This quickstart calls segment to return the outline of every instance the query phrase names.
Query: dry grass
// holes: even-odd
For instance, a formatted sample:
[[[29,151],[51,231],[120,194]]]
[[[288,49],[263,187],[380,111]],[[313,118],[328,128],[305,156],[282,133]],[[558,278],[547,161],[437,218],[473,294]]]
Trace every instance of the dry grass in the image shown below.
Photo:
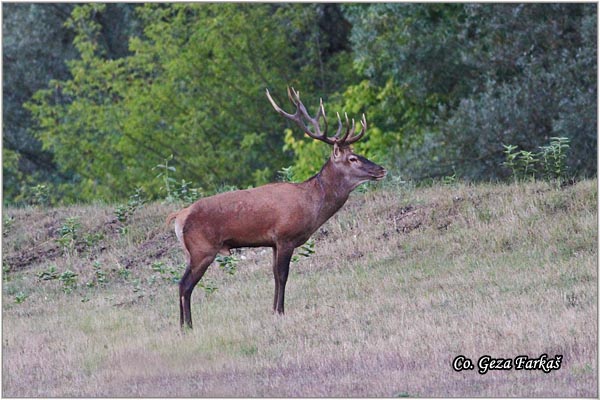
[[[219,289],[211,295],[198,286],[193,297],[194,331],[182,337],[178,331],[177,286],[168,280],[181,270],[182,257],[173,236],[164,226],[163,217],[175,207],[151,203],[135,213],[123,235],[109,205],[46,210],[4,210],[4,219],[14,218],[4,229],[3,254],[3,396],[13,396],[102,396],[282,396],[491,396],[598,397],[597,364],[597,180],[588,180],[560,190],[545,183],[510,185],[440,186],[424,189],[390,188],[352,196],[348,204],[315,235],[316,254],[293,265],[287,292],[285,318],[270,314],[273,287],[270,250],[243,250],[238,270],[232,277],[213,265],[205,277]],[[540,371],[492,371],[483,376],[474,371],[454,372],[450,363],[460,353],[476,361],[482,355],[510,358],[523,354],[535,356],[563,354],[562,369],[546,374]],[[76,244],[66,250],[56,244],[57,231],[67,217],[80,216],[81,236],[102,231],[102,240]],[[39,281],[38,274],[53,265],[58,273],[68,269],[77,273],[77,287],[67,294],[60,280]],[[104,272],[104,283],[98,281],[97,270]]]

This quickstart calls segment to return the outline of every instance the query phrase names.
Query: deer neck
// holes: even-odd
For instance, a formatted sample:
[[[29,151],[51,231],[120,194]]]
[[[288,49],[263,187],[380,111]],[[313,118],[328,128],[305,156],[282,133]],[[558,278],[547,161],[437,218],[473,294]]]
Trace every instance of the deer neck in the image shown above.
[[[319,173],[310,179],[316,193],[319,204],[318,218],[322,224],[327,220],[345,204],[353,188],[347,182],[343,175],[337,171],[329,159]]]

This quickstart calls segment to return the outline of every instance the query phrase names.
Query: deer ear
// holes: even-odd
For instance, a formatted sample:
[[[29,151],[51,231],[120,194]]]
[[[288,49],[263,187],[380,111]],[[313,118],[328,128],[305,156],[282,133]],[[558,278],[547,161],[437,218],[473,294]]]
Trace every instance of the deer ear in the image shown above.
[[[334,161],[338,161],[341,158],[342,154],[342,153],[338,144],[336,143],[334,143],[333,147],[333,151],[332,156]]]

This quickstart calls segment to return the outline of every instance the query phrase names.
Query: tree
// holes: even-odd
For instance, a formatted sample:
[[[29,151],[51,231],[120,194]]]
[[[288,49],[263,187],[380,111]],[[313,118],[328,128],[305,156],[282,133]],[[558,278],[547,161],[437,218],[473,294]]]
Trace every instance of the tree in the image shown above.
[[[473,179],[494,179],[502,177],[502,144],[514,144],[529,150],[536,150],[552,136],[565,136],[571,138],[572,146],[569,163],[574,173],[594,176],[596,169],[596,18],[596,4],[375,4],[350,6],[345,9],[349,19],[353,24],[351,39],[357,69],[381,95],[390,87],[402,95],[394,108],[387,106],[382,122],[377,122],[384,133],[402,143],[394,163],[397,169],[417,179],[455,173]],[[394,96],[375,95],[365,109],[375,108],[392,100]],[[417,116],[406,122],[398,117],[406,114]],[[380,125],[390,120],[390,126]]]
[[[470,29],[476,32],[476,40],[469,53],[486,81],[484,86],[472,95],[462,99],[460,104],[441,126],[440,141],[445,144],[440,158],[442,164],[451,165],[464,176],[474,179],[502,178],[509,172],[498,168],[504,159],[502,144],[518,145],[522,149],[535,152],[552,137],[569,137],[572,145],[568,162],[572,174],[595,175],[597,166],[596,151],[597,127],[596,102],[597,95],[596,32],[596,4],[531,4],[505,5],[470,5],[468,23]]]
[[[22,106],[37,90],[46,87],[51,79],[63,80],[68,78],[69,72],[66,62],[76,57],[78,53],[73,45],[74,32],[63,25],[76,5],[70,4],[59,4],[3,3],[3,10],[3,185],[5,201],[21,201],[28,193],[29,188],[41,183],[55,186],[72,178],[69,175],[61,172],[54,161],[52,152],[42,149],[42,144],[29,132],[33,122],[30,113]],[[132,12],[135,6],[124,4],[111,4],[106,6],[105,20],[99,20],[101,27],[101,40],[105,43],[109,57],[116,58],[125,55],[128,49],[120,46],[123,37],[135,32],[136,26]]]
[[[282,120],[270,109],[264,94],[265,88],[271,88],[273,93],[283,93],[287,85],[294,85],[314,97],[342,85],[345,77],[336,71],[344,52],[343,40],[321,27],[321,17],[335,13],[330,6],[223,4],[188,4],[148,5],[138,10],[144,34],[130,39],[128,56],[112,59],[108,57],[100,40],[101,27],[93,16],[105,12],[103,4],[77,6],[68,22],[77,34],[74,42],[80,57],[68,63],[72,79],[51,81],[50,88],[38,92],[29,106],[39,125],[37,135],[47,149],[52,151],[61,170],[72,175],[70,200],[123,198],[140,185],[152,196],[160,196],[163,189],[153,168],[172,154],[172,179],[190,181],[209,192],[225,185],[245,186],[262,183],[273,179],[278,169],[289,163],[289,153],[283,153]]]
[[[57,77],[67,77],[67,70],[63,60],[74,56],[70,43],[72,36],[67,30],[61,28],[62,22],[73,6],[68,4],[59,4],[47,5],[35,4],[3,3],[3,10],[3,190],[5,198],[15,198],[21,193],[24,185],[51,179],[56,170],[51,154],[42,150],[39,142],[29,134],[28,129],[31,123],[30,114],[21,106],[38,89],[44,86],[53,75]]]

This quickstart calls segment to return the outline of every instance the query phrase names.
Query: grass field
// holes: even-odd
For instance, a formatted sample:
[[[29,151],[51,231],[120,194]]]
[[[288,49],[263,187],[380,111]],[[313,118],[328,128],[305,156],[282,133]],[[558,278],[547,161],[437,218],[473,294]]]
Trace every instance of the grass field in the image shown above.
[[[3,252],[2,395],[6,397],[187,396],[279,396],[433,397],[438,396],[598,397],[598,268],[597,180],[588,180],[562,188],[543,182],[508,185],[437,185],[428,188],[390,187],[353,194],[346,206],[314,235],[316,253],[291,265],[284,317],[271,314],[273,283],[270,249],[248,249],[237,253],[238,270],[231,275],[215,264],[206,273],[204,287],[197,287],[191,300],[195,331],[180,334],[176,280],[183,270],[183,256],[172,231],[164,225],[165,216],[179,206],[156,203],[141,206],[122,222],[115,219],[116,204],[48,209],[3,209]],[[477,359],[485,355],[510,360],[522,354],[537,359],[543,354],[563,356],[560,369],[545,373],[539,370],[492,370],[485,374],[478,373]],[[460,354],[474,361],[474,370],[455,372],[451,363]]]

